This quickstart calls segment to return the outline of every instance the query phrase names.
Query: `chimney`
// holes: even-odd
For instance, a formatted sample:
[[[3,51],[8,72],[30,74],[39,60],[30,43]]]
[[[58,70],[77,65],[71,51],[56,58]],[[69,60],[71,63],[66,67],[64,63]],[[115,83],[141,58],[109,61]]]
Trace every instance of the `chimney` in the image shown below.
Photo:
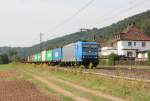
[[[136,25],[135,22],[133,22],[133,26]]]
[[[133,23],[129,23],[128,26],[135,26],[136,25],[135,22],[131,22]]]

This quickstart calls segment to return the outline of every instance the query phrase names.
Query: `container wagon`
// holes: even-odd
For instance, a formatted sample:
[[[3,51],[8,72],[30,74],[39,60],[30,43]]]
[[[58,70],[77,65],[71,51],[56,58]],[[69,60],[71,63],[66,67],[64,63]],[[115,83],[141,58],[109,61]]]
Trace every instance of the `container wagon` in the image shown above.
[[[62,48],[55,48],[57,49],[53,49],[52,52],[52,61],[57,64],[61,62],[62,58]]]
[[[46,50],[45,50],[41,52],[41,61],[44,62],[46,61]]]
[[[34,54],[34,57],[33,62],[37,62],[38,60],[38,54],[36,54],[38,53]]]
[[[33,60],[31,60],[31,56],[29,56],[28,55],[27,60],[29,63]]]
[[[46,50],[46,61],[45,62],[49,64],[52,62],[52,50]]]

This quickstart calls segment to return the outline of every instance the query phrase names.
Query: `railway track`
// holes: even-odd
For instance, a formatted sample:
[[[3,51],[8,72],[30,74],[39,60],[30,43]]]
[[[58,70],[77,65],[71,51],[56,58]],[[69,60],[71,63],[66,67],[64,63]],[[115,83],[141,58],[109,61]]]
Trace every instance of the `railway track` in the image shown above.
[[[105,68],[102,69],[98,68],[100,69],[95,69],[91,72],[89,72],[89,69],[83,69],[83,73],[91,73],[96,75],[100,75],[106,77],[119,79],[123,79],[133,81],[137,81],[142,82],[140,81],[150,83],[150,69],[135,69],[137,68],[131,69],[127,68],[113,69],[112,68],[110,69],[106,68],[108,69],[103,69]],[[67,71],[71,71],[71,68],[67,68],[63,67],[62,69],[62,67],[58,67],[59,69]],[[79,72],[78,70],[77,72]]]

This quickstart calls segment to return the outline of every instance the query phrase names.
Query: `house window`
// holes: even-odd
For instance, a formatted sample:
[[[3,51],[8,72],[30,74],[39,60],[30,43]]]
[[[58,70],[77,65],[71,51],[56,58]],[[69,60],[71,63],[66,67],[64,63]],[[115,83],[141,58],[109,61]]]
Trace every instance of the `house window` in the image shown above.
[[[133,52],[127,52],[127,57],[132,57],[133,56]]]
[[[128,46],[132,46],[132,42],[128,42]]]
[[[136,46],[136,42],[134,42],[134,46]]]
[[[133,32],[134,35],[135,33],[135,35],[140,33],[138,32]]]
[[[145,58],[145,54],[143,52],[142,54],[142,58]]]
[[[145,47],[146,46],[146,42],[142,42],[142,47]]]

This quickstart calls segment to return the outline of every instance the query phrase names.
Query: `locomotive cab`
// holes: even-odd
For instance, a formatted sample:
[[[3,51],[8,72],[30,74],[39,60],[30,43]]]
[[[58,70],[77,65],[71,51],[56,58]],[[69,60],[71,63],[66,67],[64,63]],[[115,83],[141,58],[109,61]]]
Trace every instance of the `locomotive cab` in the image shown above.
[[[95,42],[77,42],[77,48],[78,52],[77,50],[78,53],[75,54],[78,54],[78,58],[77,59],[78,61],[82,61],[82,64],[87,65],[89,65],[91,62],[95,67],[98,63],[98,50],[99,48],[97,43]]]

